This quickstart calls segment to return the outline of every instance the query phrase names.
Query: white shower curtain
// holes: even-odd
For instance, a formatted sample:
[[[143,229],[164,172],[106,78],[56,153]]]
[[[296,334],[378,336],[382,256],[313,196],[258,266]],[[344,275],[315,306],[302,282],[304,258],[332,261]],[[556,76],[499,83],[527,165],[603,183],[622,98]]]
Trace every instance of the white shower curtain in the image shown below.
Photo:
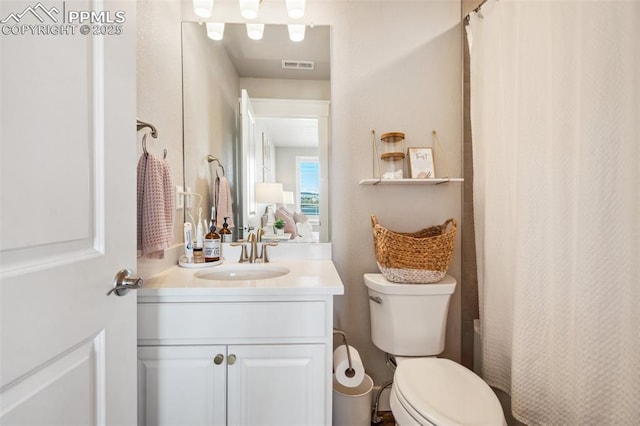
[[[640,1],[543,1],[489,0],[478,14],[472,14],[468,31],[471,53],[471,107],[474,166],[474,200],[483,347],[483,375],[490,384],[511,393],[514,416],[527,424],[586,425],[631,425],[640,423],[640,6]]]

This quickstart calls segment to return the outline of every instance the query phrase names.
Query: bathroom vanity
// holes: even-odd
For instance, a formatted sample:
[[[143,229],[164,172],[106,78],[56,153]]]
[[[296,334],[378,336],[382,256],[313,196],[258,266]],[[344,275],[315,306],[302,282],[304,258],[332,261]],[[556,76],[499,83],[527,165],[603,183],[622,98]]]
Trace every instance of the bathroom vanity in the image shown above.
[[[331,423],[333,295],[343,294],[343,285],[331,260],[292,260],[259,264],[240,264],[226,261],[223,265],[198,270],[173,267],[146,280],[143,288],[138,291],[138,341],[139,425],[250,425],[267,424],[290,425],[325,425]]]

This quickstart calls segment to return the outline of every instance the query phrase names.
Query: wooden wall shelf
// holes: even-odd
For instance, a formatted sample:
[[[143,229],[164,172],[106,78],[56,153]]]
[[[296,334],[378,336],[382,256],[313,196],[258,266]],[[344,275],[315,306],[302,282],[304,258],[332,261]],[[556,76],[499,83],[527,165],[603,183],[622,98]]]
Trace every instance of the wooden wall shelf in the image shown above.
[[[441,178],[419,179],[391,179],[371,178],[360,180],[359,184],[362,185],[436,185],[451,182],[462,182],[465,180],[462,178]]]

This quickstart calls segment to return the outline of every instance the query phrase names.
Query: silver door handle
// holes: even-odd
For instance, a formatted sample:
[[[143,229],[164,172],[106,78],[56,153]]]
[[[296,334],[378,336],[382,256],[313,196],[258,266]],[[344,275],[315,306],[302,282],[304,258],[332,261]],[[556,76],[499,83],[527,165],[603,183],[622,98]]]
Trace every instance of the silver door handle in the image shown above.
[[[141,288],[143,284],[143,279],[139,277],[132,276],[132,272],[127,269],[123,269],[118,272],[115,276],[113,282],[113,288],[107,293],[107,297],[108,296],[115,292],[116,296],[124,296],[129,290]]]

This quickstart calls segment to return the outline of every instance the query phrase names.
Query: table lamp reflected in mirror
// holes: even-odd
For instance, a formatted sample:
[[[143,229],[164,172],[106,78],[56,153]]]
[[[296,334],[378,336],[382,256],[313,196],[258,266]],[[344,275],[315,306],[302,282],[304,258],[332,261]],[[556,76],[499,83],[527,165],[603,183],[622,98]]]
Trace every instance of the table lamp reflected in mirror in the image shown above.
[[[262,224],[265,235],[274,235],[273,227],[275,220],[274,214],[275,208],[275,204],[283,203],[283,185],[280,183],[256,183],[255,186],[256,202],[260,204],[266,204],[266,224],[264,220]]]

